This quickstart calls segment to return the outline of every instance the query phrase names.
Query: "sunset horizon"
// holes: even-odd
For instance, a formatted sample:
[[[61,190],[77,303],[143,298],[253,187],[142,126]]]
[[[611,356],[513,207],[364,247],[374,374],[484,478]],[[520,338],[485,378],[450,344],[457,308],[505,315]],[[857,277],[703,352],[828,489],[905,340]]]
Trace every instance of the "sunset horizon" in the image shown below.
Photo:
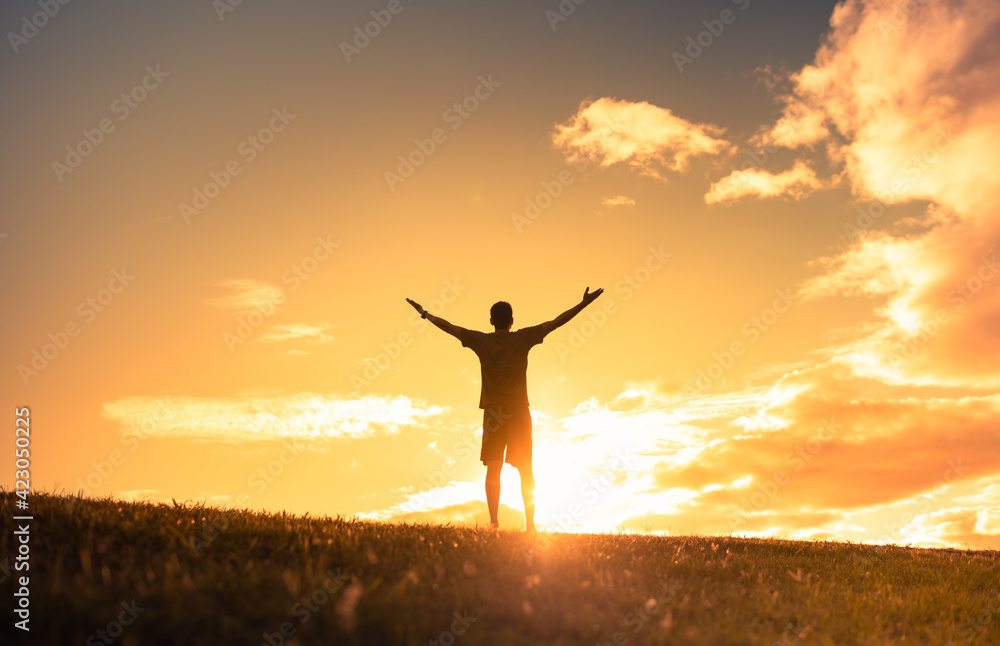
[[[493,5],[387,0],[362,5],[220,1],[182,7],[26,2],[5,5],[5,172],[9,198],[0,226],[4,300],[2,393],[12,427],[20,409],[30,409],[30,487],[33,491],[406,523],[489,525],[484,482],[481,350],[437,329],[434,320],[490,334],[491,306],[502,300],[512,307],[511,334],[552,321],[585,300],[571,320],[533,339],[526,373],[539,530],[546,532],[758,537],[1000,551],[1000,295],[998,151],[1000,5],[983,0],[954,2],[721,0],[710,5],[577,1]],[[525,511],[516,468],[501,470],[500,527],[524,530]],[[19,469],[10,468],[0,484],[14,492]]]

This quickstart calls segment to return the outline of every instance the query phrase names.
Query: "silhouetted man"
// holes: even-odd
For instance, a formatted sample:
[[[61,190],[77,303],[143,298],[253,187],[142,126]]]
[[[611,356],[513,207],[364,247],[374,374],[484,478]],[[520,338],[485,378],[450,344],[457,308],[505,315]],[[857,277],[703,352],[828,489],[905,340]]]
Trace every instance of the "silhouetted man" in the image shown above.
[[[504,460],[519,470],[528,533],[534,531],[534,495],[535,485],[532,467],[532,428],[526,384],[527,354],[533,346],[540,343],[549,332],[565,324],[603,293],[603,288],[591,293],[587,287],[581,302],[549,322],[511,332],[513,317],[511,305],[503,301],[495,303],[490,310],[490,322],[495,328],[494,332],[487,333],[465,329],[432,315],[411,299],[406,299],[421,315],[442,330],[454,336],[478,355],[481,365],[481,396],[479,406],[484,410],[481,460],[487,467],[485,490],[492,527],[497,527],[500,490],[500,474]]]

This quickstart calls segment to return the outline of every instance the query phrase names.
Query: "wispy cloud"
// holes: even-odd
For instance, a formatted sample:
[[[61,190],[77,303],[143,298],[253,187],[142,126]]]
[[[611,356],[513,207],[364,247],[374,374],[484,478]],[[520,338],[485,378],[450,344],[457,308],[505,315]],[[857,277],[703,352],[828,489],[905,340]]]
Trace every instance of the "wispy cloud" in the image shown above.
[[[441,414],[446,408],[426,404],[406,397],[373,396],[355,397],[307,392],[303,393],[220,397],[144,396],[130,397],[103,404],[102,417],[122,423],[122,433],[132,433],[149,438],[169,438],[237,443],[267,440],[321,440],[355,438],[395,434],[400,427],[418,424],[424,419]]]
[[[814,171],[802,161],[797,161],[791,169],[776,174],[760,169],[736,170],[724,178],[713,183],[704,197],[707,204],[732,202],[748,196],[763,198],[771,198],[784,196],[800,199],[823,187],[824,183],[818,179]]]
[[[732,150],[732,145],[721,137],[724,129],[708,124],[697,124],[676,116],[668,109],[659,107],[646,102],[632,102],[610,98],[601,98],[594,101],[583,102],[574,116],[564,123],[557,125],[551,140],[571,162],[588,161],[605,168],[623,162],[645,175],[664,179],[663,168],[678,172],[685,170],[693,157],[718,155]]]
[[[244,314],[254,311],[273,311],[275,305],[284,301],[284,292],[280,287],[266,282],[249,279],[231,279],[218,282],[215,286],[230,290],[226,295],[205,299],[209,305],[223,312],[235,314]]]
[[[898,295],[918,284],[928,280],[928,273],[933,270],[923,262],[924,251],[919,239],[905,239],[883,234],[871,234],[862,238],[847,251],[835,256],[816,259],[812,264],[823,268],[824,272],[807,280],[799,291],[803,298],[810,299],[840,295],[854,295],[871,296]]]
[[[635,205],[636,201],[630,197],[622,195],[618,195],[611,197],[604,197],[601,202],[601,205],[607,207],[614,207],[623,206],[630,207]]]
[[[302,323],[275,325],[258,337],[257,341],[263,343],[275,343],[279,342],[301,340],[313,343],[329,343],[335,339],[325,333],[332,327],[330,323],[324,323],[310,324]]]

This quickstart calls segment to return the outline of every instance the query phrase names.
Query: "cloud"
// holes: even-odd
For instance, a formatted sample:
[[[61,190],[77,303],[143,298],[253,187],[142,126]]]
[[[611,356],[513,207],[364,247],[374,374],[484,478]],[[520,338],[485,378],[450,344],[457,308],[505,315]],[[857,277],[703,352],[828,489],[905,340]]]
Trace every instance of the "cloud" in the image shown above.
[[[770,198],[784,196],[800,199],[825,186],[823,182],[817,178],[814,171],[802,161],[797,161],[792,168],[775,175],[762,169],[735,170],[728,176],[712,184],[704,197],[707,204],[732,202],[747,196],[755,196],[761,198]]]
[[[979,474],[1000,472],[1000,455],[993,455],[999,445],[990,421],[1000,410],[1000,396],[927,398],[865,396],[880,390],[876,382],[856,378],[836,365],[828,365],[780,380],[778,386],[800,386],[788,402],[764,406],[760,412],[784,421],[781,427],[737,434],[702,451],[695,470],[662,467],[657,474],[659,486],[687,486],[712,481],[726,485],[703,496],[706,504],[736,504],[748,499],[755,510],[845,510],[906,500],[967,476],[970,471]],[[734,475],[749,476],[745,483],[734,479]],[[759,491],[763,504],[752,501]],[[903,395],[907,390],[897,387],[894,394]]]
[[[387,518],[394,517],[398,520],[403,520],[406,515],[438,510],[449,508],[478,500],[482,497],[482,483],[468,481],[452,482],[420,492],[407,493],[405,501],[386,510],[367,513],[364,517],[377,518]]]
[[[650,392],[644,402],[663,413],[663,420],[683,420],[693,429],[680,445],[649,443],[644,453],[655,460],[649,473],[629,473],[629,482],[648,482],[648,489],[618,501],[626,517],[621,526],[698,533],[739,533],[782,536],[796,534],[878,542],[899,541],[916,530],[915,517],[962,505],[965,515],[980,519],[981,535],[993,531],[993,489],[984,489],[979,482],[984,476],[1000,483],[1000,440],[993,429],[1000,406],[1000,395],[927,397],[909,386],[886,387],[875,380],[855,377],[848,367],[833,362],[786,375],[769,389],[707,395],[681,402]],[[756,425],[748,422],[754,418],[777,420],[774,424]],[[658,434],[669,437],[676,431],[665,424]],[[605,428],[614,428],[610,419],[604,419]],[[562,423],[574,426],[577,416]]]
[[[802,298],[811,299],[839,295],[857,295],[870,296],[899,294],[927,280],[927,267],[922,271],[912,272],[912,266],[921,266],[922,240],[898,238],[882,234],[872,234],[863,238],[846,252],[834,256],[819,258],[812,263],[825,269],[824,273],[808,279],[799,290]]]
[[[807,102],[794,95],[786,95],[780,98],[785,104],[782,115],[776,124],[753,138],[751,144],[761,147],[776,146],[793,149],[805,146],[810,147],[828,138],[831,134],[826,122],[826,116],[813,100]]]
[[[284,301],[285,296],[283,290],[279,287],[266,282],[249,279],[231,279],[218,282],[215,286],[227,289],[231,292],[223,296],[206,299],[206,303],[223,312],[233,314],[245,314],[255,311],[272,312],[276,305]]]
[[[943,545],[956,544],[971,544],[992,549],[1000,549],[1000,475],[984,478],[978,481],[973,493],[955,498],[955,506],[934,512],[917,516],[906,534],[912,540],[919,540],[926,543],[936,541]]]
[[[998,78],[996,38],[1000,35],[1000,6],[988,0],[918,3],[908,15],[896,0],[849,0],[838,5],[831,19],[831,30],[812,64],[792,75],[793,91],[781,99],[786,104],[781,118],[760,138],[788,147],[817,143],[826,131],[850,174],[856,194],[892,203],[927,198],[958,211],[994,203],[996,180],[994,164],[986,161],[1000,139],[995,126],[1000,96],[994,89]]]
[[[428,405],[402,396],[393,397],[368,395],[356,397],[304,392],[292,394],[260,395],[239,395],[228,397],[143,396],[129,397],[103,404],[102,417],[122,424],[121,432],[148,438],[166,438],[237,443],[270,440],[314,440],[349,439],[396,434],[401,426],[415,425],[444,411],[444,407]]]
[[[1000,376],[992,359],[1000,352],[1000,266],[995,255],[1000,231],[1000,102],[1000,4],[986,0],[917,3],[906,8],[894,0],[849,0],[838,5],[831,18],[831,30],[811,63],[787,78],[791,89],[781,97],[784,107],[781,117],[757,139],[794,149],[822,143],[831,164],[838,167],[865,212],[880,215],[897,203],[927,204],[923,214],[903,220],[851,215],[841,224],[851,238],[846,248],[814,264],[824,272],[803,284],[802,293],[809,298],[861,295],[873,298],[873,317],[865,335],[835,351],[861,374],[879,377],[889,382],[976,388],[1000,387]]]
[[[309,324],[303,323],[291,324],[275,325],[258,337],[257,341],[263,343],[273,343],[297,340],[302,340],[314,343],[329,343],[335,339],[324,332],[333,326],[328,323]]]
[[[601,205],[607,207],[627,206],[628,207],[634,206],[636,202],[633,198],[622,195],[617,195],[613,197],[606,197],[602,198]]]
[[[540,418],[534,426],[535,472],[538,488],[537,523],[554,531],[605,531],[616,528],[661,532],[795,537],[955,546],[996,538],[995,483],[1000,483],[1000,442],[993,428],[1000,409],[1000,395],[926,397],[918,387],[890,385],[854,374],[850,366],[831,361],[789,373],[769,386],[688,397],[664,392],[652,384],[634,384],[610,401],[586,400],[562,419]],[[400,487],[398,504],[367,514],[373,518],[413,521],[476,523],[485,515],[481,480],[429,481],[421,492],[412,486]],[[962,518],[961,533],[933,532],[933,522],[945,509]],[[517,476],[508,470],[502,473],[505,504],[520,510]]]
[[[685,170],[693,157],[704,155],[717,155],[732,151],[732,145],[721,137],[724,129],[708,124],[696,124],[676,116],[670,110],[644,102],[632,102],[607,98],[602,98],[581,104],[577,113],[566,122],[557,125],[552,140],[556,147],[564,152],[570,162],[595,162],[601,167],[606,168],[618,163],[624,163],[639,171],[643,175],[664,179],[662,169],[680,172]]]
[[[359,514],[358,517],[376,520],[388,520],[416,524],[421,523],[444,524],[449,523],[488,526],[490,521],[488,509],[480,494],[464,501],[416,511],[401,511],[391,510]],[[524,516],[522,511],[501,503],[498,510],[498,520],[502,528],[524,529]],[[482,482],[475,483],[477,491],[482,490]]]

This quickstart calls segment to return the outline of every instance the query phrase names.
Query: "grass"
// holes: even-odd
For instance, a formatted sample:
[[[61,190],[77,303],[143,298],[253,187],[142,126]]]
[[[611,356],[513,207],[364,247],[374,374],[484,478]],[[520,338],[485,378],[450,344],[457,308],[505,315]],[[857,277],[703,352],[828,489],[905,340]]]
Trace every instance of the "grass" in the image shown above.
[[[525,534],[459,526],[391,524],[340,518],[318,518],[176,504],[150,504],[35,494],[31,495],[31,633],[25,643],[50,644],[240,644],[544,644],[895,644],[1000,643],[1000,553],[985,551],[931,550],[843,543],[700,536],[661,537],[632,534]],[[5,528],[0,543],[0,564],[12,564],[17,549],[12,527],[15,497],[0,490],[0,514]],[[0,573],[5,608],[13,597],[17,572]],[[3,643],[25,638],[5,612]]]

